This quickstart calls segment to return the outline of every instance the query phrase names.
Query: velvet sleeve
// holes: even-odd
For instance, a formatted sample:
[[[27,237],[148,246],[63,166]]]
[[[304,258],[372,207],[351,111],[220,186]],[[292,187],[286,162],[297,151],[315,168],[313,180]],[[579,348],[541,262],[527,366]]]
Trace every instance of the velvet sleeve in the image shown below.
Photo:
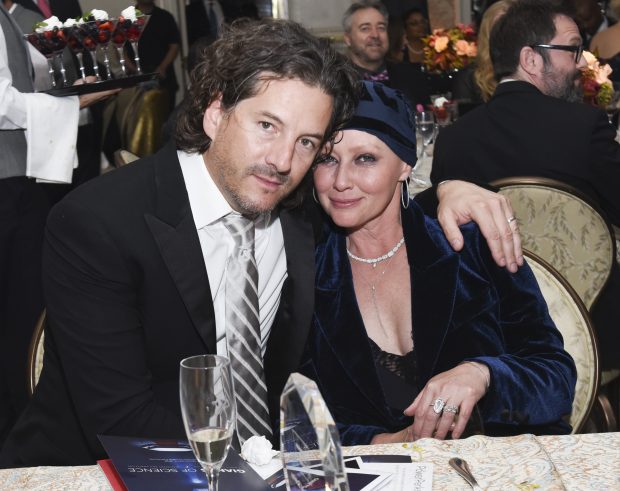
[[[530,268],[526,264],[513,274],[495,264],[486,245],[480,235],[475,234],[475,244],[470,240],[464,249],[479,250],[481,265],[489,274],[492,286],[499,300],[498,319],[503,352],[497,356],[479,356],[468,359],[486,364],[491,371],[491,382],[488,392],[481,401],[481,410],[486,423],[516,425],[539,425],[552,424],[571,411],[576,379],[576,368],[570,355],[564,350],[562,337],[549,315],[546,303]]]

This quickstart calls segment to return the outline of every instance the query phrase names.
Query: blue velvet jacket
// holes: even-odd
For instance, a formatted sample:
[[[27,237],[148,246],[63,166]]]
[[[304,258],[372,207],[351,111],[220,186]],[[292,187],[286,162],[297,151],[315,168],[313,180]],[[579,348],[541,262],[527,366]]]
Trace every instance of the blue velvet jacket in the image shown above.
[[[413,201],[407,210],[402,210],[402,220],[411,278],[412,331],[421,390],[432,376],[452,368],[466,359],[486,364],[491,371],[491,386],[479,405],[486,435],[567,433],[571,429],[561,418],[570,413],[576,380],[576,370],[572,358],[563,348],[563,340],[550,317],[546,305],[531,270],[525,265],[514,275],[496,266],[484,239],[475,225],[461,227],[466,244],[459,254],[453,251],[436,221],[425,216]],[[323,243],[316,250],[316,278],[315,311],[301,372],[316,381],[339,428],[343,445],[368,444],[375,434],[402,430],[412,420],[388,406],[376,371],[364,325],[355,296],[350,265],[346,253],[345,234],[332,227]]]

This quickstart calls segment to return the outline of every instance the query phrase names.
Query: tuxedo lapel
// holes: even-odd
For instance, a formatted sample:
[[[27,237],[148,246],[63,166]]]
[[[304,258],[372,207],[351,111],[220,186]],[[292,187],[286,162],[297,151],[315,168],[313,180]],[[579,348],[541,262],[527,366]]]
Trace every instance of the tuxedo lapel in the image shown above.
[[[278,313],[271,331],[265,356],[265,364],[266,374],[289,373],[298,367],[311,323],[314,303],[314,239],[312,227],[309,221],[305,218],[300,210],[281,210],[280,216],[287,262],[287,278],[284,283]]]
[[[145,219],[174,282],[181,296],[195,327],[211,353],[216,353],[215,323],[213,306],[206,268],[177,155],[174,146],[170,145],[163,150],[155,163],[156,197],[157,201],[155,214],[145,214]]]

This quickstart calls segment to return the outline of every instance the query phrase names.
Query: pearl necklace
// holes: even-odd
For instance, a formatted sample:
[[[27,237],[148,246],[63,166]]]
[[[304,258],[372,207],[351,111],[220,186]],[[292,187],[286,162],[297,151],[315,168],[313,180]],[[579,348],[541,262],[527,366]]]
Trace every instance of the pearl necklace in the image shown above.
[[[355,255],[350,251],[348,247],[346,249],[348,255],[351,259],[368,264],[371,264],[375,269],[377,264],[387,259],[392,257],[400,248],[404,242],[404,236],[400,240],[390,251],[383,255],[376,258],[362,258]]]

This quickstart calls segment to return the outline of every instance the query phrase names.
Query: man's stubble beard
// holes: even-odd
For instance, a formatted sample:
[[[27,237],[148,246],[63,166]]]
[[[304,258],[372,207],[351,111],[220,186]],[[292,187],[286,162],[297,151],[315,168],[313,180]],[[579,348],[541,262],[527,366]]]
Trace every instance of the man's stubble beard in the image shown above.
[[[570,102],[583,102],[583,89],[582,84],[577,80],[580,80],[581,74],[577,68],[573,74],[564,74],[560,76],[554,72],[552,68],[548,65],[545,65],[543,72],[545,78],[546,88],[546,95]]]
[[[245,216],[255,216],[262,213],[273,211],[294,189],[289,188],[275,200],[271,206],[266,206],[243,195],[240,187],[229,184],[231,183],[239,183],[246,177],[253,175],[257,175],[277,179],[285,186],[289,179],[289,175],[283,175],[266,165],[262,164],[253,164],[244,168],[242,177],[238,177],[228,164],[228,161],[220,158],[217,154],[211,156],[212,161],[216,168],[220,173],[220,180],[221,186],[220,190],[233,209]]]

